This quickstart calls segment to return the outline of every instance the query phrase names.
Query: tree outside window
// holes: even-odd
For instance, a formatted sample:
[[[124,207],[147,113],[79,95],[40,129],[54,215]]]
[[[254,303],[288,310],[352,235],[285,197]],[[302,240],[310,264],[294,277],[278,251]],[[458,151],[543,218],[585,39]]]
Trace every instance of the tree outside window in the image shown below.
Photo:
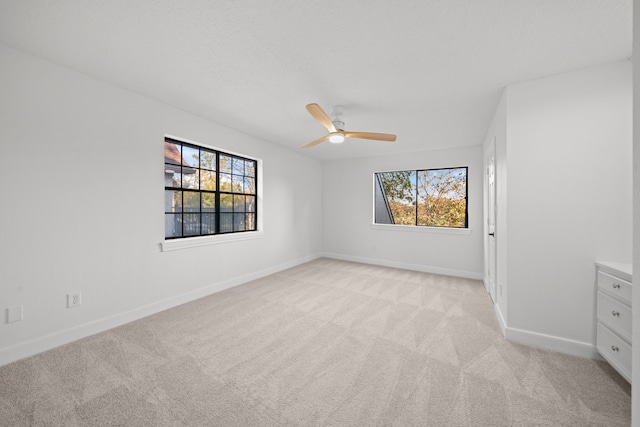
[[[467,199],[467,167],[452,168],[382,172],[374,174],[376,186],[375,199],[376,216],[375,223],[380,224],[390,224],[438,227],[468,228]]]

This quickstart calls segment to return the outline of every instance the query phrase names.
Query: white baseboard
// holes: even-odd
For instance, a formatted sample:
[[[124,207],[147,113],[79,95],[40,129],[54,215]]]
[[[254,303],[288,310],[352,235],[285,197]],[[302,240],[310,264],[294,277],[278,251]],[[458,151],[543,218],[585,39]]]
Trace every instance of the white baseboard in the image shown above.
[[[192,291],[178,295],[125,312],[120,313],[63,330],[52,333],[0,349],[0,366],[43,352],[60,346],[122,325],[221,291],[298,265],[319,258],[321,255],[315,255],[299,259],[217,283]]]
[[[443,275],[459,277],[479,280],[483,280],[483,273],[479,272],[471,272],[463,270],[450,269],[432,266],[418,264],[414,264],[385,260],[381,259],[367,258],[335,253],[322,253],[323,257],[348,261],[391,267],[424,272]]]
[[[503,330],[507,340],[530,346],[549,350],[571,355],[586,358],[603,360],[598,352],[596,346],[590,343],[576,341],[564,338],[508,327]]]
[[[494,309],[502,334],[506,337],[506,323],[502,312],[498,304],[494,303],[493,305]]]

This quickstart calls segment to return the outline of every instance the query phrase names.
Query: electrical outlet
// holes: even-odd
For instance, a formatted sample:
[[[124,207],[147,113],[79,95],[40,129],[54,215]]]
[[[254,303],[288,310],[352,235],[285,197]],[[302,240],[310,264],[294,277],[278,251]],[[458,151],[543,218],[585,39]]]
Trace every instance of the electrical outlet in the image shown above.
[[[67,307],[70,308],[76,307],[81,305],[82,301],[81,300],[81,293],[82,292],[78,291],[77,292],[71,293],[67,295]]]

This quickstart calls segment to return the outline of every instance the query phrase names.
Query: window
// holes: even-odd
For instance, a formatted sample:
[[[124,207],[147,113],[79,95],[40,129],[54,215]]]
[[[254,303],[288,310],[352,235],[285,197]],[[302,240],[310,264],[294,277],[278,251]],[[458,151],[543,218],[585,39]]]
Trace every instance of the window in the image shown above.
[[[468,228],[467,199],[467,167],[400,171],[375,173],[374,179],[375,191],[374,201],[375,205],[375,224],[389,224],[440,227],[463,228]]]
[[[165,137],[164,148],[165,201],[165,239],[171,239],[251,231],[257,231],[257,162],[258,161]]]

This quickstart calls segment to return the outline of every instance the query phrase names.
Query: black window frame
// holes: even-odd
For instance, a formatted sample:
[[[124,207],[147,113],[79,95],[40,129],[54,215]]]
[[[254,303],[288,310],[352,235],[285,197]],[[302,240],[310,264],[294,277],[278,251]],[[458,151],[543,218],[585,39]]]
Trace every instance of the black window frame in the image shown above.
[[[422,169],[413,169],[392,171],[378,172],[374,172],[374,225],[395,225],[411,227],[427,227],[451,229],[459,229],[461,230],[469,228],[469,205],[468,192],[469,184],[468,180],[469,174],[469,166],[461,166],[457,167],[430,168]],[[429,225],[419,224],[419,202],[418,176],[420,172],[424,172],[446,170],[455,170],[458,169],[465,169],[465,190],[464,199],[465,203],[464,222],[464,226],[440,225]],[[415,173],[415,211],[414,224],[395,224],[393,215],[386,195],[382,187],[382,181],[381,174],[392,173],[398,173],[405,172]],[[378,222],[378,211],[381,205],[384,212],[391,217],[391,222]],[[378,194],[381,191],[384,200],[378,200]],[[380,201],[380,206],[377,205]]]
[[[197,237],[234,234],[258,231],[258,161],[248,157],[165,136],[163,145],[165,146],[164,166],[165,178],[165,207],[164,211],[165,221],[165,240],[187,239]],[[189,165],[182,156],[183,148],[180,149],[179,163],[176,159],[168,159],[166,149],[167,143],[188,147],[198,151],[198,165],[194,167]],[[185,205],[185,192],[198,194],[199,207],[197,211],[188,211]],[[184,187],[185,178],[183,174],[185,170],[192,170],[197,172],[197,178],[198,188]],[[167,209],[167,191],[180,192],[180,210],[176,211],[172,199],[172,210]],[[215,175],[215,190],[201,188],[203,172]],[[215,155],[215,170],[202,165],[203,152]],[[185,219],[185,215],[198,216],[199,232],[194,232]],[[175,235],[167,235],[167,221],[173,221],[172,227],[180,226],[180,233]],[[203,195],[207,195],[214,200],[214,209],[204,207]],[[230,158],[232,162],[227,171],[221,170],[221,157]],[[226,196],[231,196],[230,210],[224,210],[220,199]],[[230,189],[221,189],[221,175],[228,175]],[[243,167],[243,174],[235,173],[234,160],[242,161]],[[243,184],[243,191],[234,191],[235,178],[241,180]],[[172,177],[170,186],[167,177],[168,172],[172,174],[178,173],[180,178],[179,183]],[[203,215],[214,218],[212,230],[210,222],[203,222]],[[246,164],[253,164],[253,175],[248,175]],[[251,192],[246,190],[248,178],[249,185],[253,179],[253,187]],[[238,222],[241,214],[244,219],[242,228]],[[223,227],[230,218],[231,229]],[[245,208],[236,210],[242,203]],[[167,219],[168,215],[172,215],[174,219]]]

